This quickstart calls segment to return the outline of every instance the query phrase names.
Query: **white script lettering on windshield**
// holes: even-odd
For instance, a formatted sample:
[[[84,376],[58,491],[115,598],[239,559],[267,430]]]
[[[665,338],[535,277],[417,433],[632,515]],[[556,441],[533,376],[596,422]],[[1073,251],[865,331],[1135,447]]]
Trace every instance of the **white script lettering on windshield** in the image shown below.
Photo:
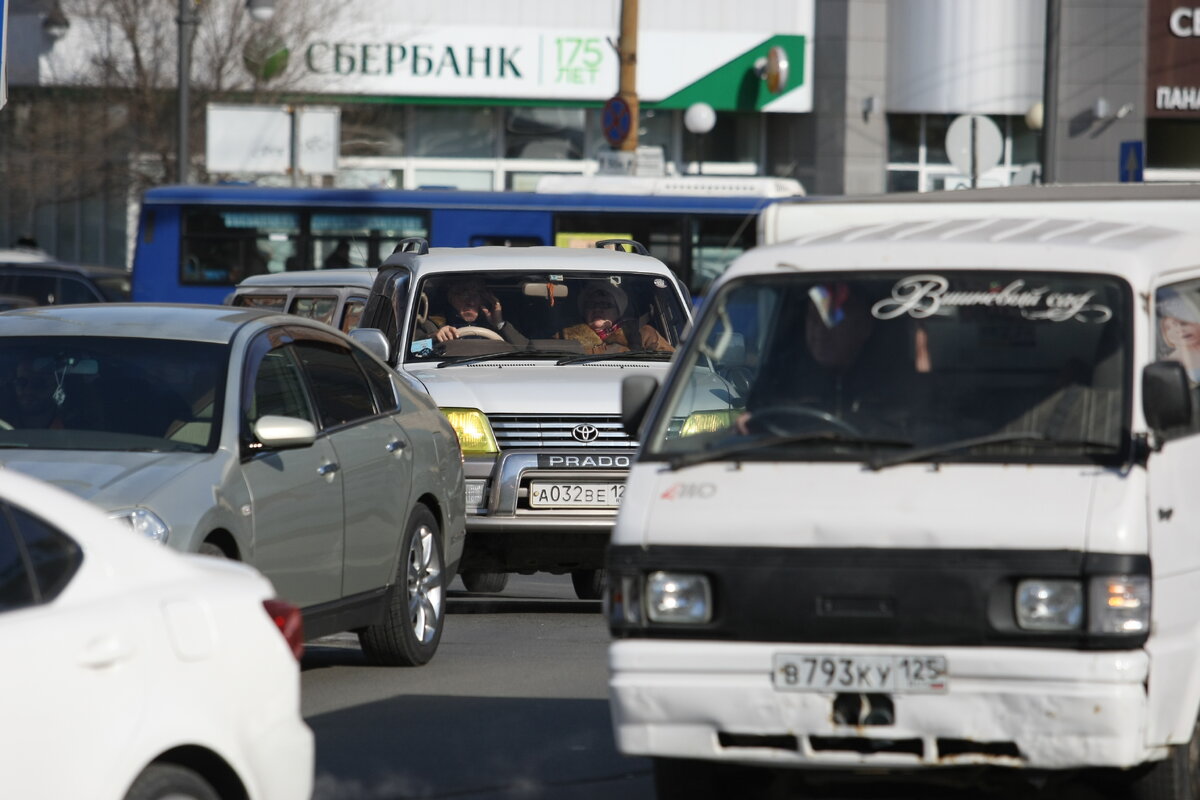
[[[926,274],[906,277],[900,280],[893,286],[891,298],[878,301],[872,308],[872,315],[878,319],[889,320],[907,314],[916,319],[928,318],[944,307],[965,306],[983,306],[999,308],[1017,308],[1027,320],[1072,321],[1106,323],[1113,315],[1112,310],[1106,306],[1090,302],[1095,292],[1052,292],[1046,286],[1027,288],[1024,280],[1016,279],[1003,288],[984,290],[951,291],[948,279],[940,275]]]

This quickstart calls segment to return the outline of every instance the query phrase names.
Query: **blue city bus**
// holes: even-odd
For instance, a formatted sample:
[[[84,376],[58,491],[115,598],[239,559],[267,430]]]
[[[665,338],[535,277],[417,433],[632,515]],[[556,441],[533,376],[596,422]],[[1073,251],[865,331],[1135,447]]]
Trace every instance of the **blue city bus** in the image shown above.
[[[379,265],[403,238],[421,236],[434,246],[523,245],[589,246],[601,238],[632,238],[644,244],[651,254],[670,266],[698,298],[737,255],[755,244],[757,215],[779,196],[765,190],[758,194],[603,194],[587,191],[564,193],[266,187],[243,185],[186,185],[148,189],[142,199],[132,271],[132,296],[135,301],[221,303],[240,279],[256,273]]]

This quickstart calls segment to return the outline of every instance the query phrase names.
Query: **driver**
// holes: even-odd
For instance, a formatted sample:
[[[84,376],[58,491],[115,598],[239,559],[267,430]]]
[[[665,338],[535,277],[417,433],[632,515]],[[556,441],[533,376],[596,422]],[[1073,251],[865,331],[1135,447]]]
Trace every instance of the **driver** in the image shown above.
[[[498,299],[486,286],[482,280],[475,278],[466,278],[450,286],[446,291],[447,299],[453,312],[451,316],[443,321],[433,317],[418,323],[424,334],[441,343],[460,338],[460,328],[481,328],[495,333],[505,341],[515,345],[527,345],[529,340],[503,317],[502,307]]]

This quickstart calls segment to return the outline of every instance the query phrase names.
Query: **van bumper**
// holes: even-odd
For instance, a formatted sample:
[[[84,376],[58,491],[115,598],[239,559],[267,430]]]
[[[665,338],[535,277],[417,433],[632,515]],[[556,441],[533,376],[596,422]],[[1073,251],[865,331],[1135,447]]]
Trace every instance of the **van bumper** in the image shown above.
[[[612,643],[609,651],[611,712],[618,748],[627,755],[713,760],[764,766],[824,769],[877,767],[893,769],[986,765],[1040,769],[1131,766],[1165,757],[1166,748],[1146,745],[1148,656],[1143,650],[1090,652],[1033,649],[880,647],[623,640]],[[778,653],[844,656],[863,655],[942,655],[948,660],[948,690],[941,694],[887,694],[895,707],[891,725],[846,725],[833,722],[834,693],[778,691],[772,681],[773,657]]]

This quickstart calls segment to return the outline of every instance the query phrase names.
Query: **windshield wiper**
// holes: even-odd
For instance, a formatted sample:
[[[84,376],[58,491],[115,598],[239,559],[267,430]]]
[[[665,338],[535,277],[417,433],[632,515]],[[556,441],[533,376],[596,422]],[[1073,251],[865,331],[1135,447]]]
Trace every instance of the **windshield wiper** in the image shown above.
[[[1001,432],[933,445],[893,456],[872,459],[867,465],[870,470],[878,470],[892,466],[924,460],[933,457],[982,446],[1008,443],[1032,445],[1042,447],[1076,447],[1115,450],[1119,446],[1114,443],[1083,439],[1069,439],[1053,438],[1042,432],[1033,430]]]
[[[674,471],[686,467],[780,445],[815,443],[848,444],[869,447],[911,447],[913,442],[906,440],[857,436],[843,432],[831,430],[791,435],[769,435],[750,440],[740,439],[709,447],[699,451],[679,454],[668,459],[668,468]]]
[[[572,356],[558,360],[557,365],[580,364],[608,360],[636,357],[652,357],[656,360],[670,360],[673,353],[666,351],[641,349],[641,350],[596,354],[588,354]]]
[[[461,356],[446,358],[442,360],[436,365],[438,369],[448,366],[463,365],[507,358],[519,358],[526,355],[519,351],[513,351],[509,351],[467,356]]]

